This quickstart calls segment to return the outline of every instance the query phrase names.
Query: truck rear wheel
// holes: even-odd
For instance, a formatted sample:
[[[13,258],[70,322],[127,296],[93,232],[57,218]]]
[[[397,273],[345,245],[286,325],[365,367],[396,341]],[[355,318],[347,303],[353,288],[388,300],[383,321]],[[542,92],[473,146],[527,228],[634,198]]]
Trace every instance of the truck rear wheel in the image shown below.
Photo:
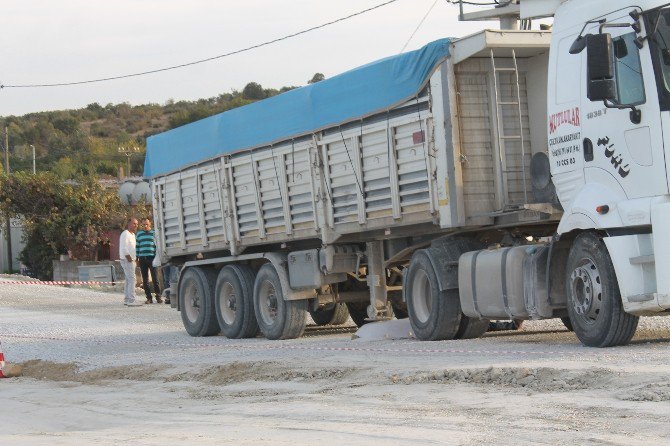
[[[258,330],[253,304],[254,271],[246,265],[227,265],[220,270],[216,283],[215,292],[215,305],[217,320],[223,334],[229,339],[237,339],[253,337],[257,334]]]
[[[388,298],[391,303],[394,315],[396,319],[401,319],[408,318],[409,314],[408,315],[407,305],[402,298],[402,291],[388,291]]]
[[[270,340],[289,339],[300,337],[305,329],[308,300],[302,300],[288,301],[284,300],[280,280],[273,264],[265,264],[260,269],[255,279],[253,296],[256,319],[263,334]]]
[[[566,284],[569,318],[576,335],[584,345],[592,347],[604,347],[624,345],[630,341],[636,330],[639,318],[624,312],[619,288],[613,265],[604,242],[594,233],[584,233],[576,239],[569,254],[566,272]]]
[[[350,315],[352,320],[359,329],[363,325],[365,325],[371,321],[366,320],[368,316],[367,313],[368,302],[347,302],[346,304]]]
[[[311,310],[309,311],[312,318],[315,323],[320,326],[329,325],[342,325],[349,319],[349,313],[345,303],[337,303],[330,306],[315,310]]]
[[[422,340],[436,340],[453,339],[458,331],[461,318],[461,309],[458,294],[439,290],[437,275],[428,256],[422,251],[418,251],[413,256],[406,275],[406,280],[404,285],[410,322],[416,336]]]
[[[220,331],[214,307],[213,289],[214,277],[214,273],[210,271],[206,271],[198,267],[191,267],[184,272],[181,278],[179,286],[180,312],[183,324],[188,334],[195,337],[216,335]]]

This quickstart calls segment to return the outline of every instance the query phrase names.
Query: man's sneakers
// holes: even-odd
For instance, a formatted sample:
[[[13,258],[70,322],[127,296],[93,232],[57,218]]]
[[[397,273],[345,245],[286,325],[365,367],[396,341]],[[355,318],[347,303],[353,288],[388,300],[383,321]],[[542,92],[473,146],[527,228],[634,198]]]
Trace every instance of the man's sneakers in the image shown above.
[[[135,301],[131,301],[133,302],[124,302],[124,305],[130,307],[138,307],[144,305],[139,302]]]
[[[160,304],[164,302],[163,301],[162,298],[158,295],[156,297],[156,303]]]

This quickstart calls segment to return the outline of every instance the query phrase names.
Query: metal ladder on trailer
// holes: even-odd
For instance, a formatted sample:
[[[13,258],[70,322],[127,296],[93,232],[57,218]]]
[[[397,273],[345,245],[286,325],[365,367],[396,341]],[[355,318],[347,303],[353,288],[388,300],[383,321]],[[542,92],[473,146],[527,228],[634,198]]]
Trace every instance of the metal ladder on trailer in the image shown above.
[[[501,195],[500,203],[503,210],[513,207],[521,203],[511,203],[509,188],[509,173],[521,173],[522,177],[524,204],[528,203],[525,144],[523,133],[524,128],[522,115],[518,65],[515,50],[512,48],[512,55],[513,67],[496,67],[494,52],[492,48],[490,51],[493,76],[495,99],[495,107],[497,127],[498,151],[500,167],[500,185],[497,189]],[[510,101],[501,101],[499,73],[503,72],[512,73],[513,77],[516,96]],[[519,142],[521,151],[521,169],[507,169],[507,162],[508,144],[514,142]],[[510,135],[505,132],[505,124],[503,110],[510,107],[517,111],[519,129],[519,134],[514,134]]]

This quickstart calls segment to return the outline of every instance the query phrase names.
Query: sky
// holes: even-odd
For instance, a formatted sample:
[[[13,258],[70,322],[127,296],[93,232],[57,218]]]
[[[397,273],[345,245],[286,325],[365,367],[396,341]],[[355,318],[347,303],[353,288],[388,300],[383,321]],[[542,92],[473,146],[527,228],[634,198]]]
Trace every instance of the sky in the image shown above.
[[[322,24],[380,4],[385,0],[107,0],[3,0],[0,34],[0,85],[14,85],[73,82],[128,74],[166,67],[224,54]],[[232,90],[241,90],[250,81],[258,82],[265,88],[305,85],[315,72],[322,72],[327,78],[372,61],[399,53],[430,8],[435,5],[407,46],[406,51],[416,49],[431,41],[445,37],[462,37],[487,27],[497,28],[497,22],[458,22],[458,7],[442,0],[398,0],[393,3],[354,18],[290,39],[244,53],[189,67],[138,77],[84,85],[43,88],[5,88],[0,91],[0,116],[19,115],[34,112],[85,107],[94,102],[104,105],[126,102],[132,105],[214,97]]]

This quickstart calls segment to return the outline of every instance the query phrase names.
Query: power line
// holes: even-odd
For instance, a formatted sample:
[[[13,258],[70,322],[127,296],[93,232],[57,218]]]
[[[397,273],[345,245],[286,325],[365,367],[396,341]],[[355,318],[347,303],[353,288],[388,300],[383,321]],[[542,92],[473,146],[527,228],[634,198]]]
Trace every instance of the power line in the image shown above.
[[[451,4],[459,4],[461,3],[466,5],[483,6],[506,6],[512,2],[512,0],[494,0],[490,2],[476,2],[472,1],[450,0],[445,0]]]
[[[57,83],[31,84],[24,84],[8,85],[0,84],[0,89],[9,88],[28,88],[51,87],[69,86],[95,83],[147,75],[195,65],[227,57],[245,52],[285,40],[344,21],[396,2],[399,0],[388,0],[388,1],[335,20],[303,30],[275,39],[223,54],[182,64],[136,73],[88,80]]]
[[[406,42],[402,48],[400,52],[401,53],[403,53],[411,40],[418,31],[425,21],[428,16],[436,5],[439,0],[435,0],[431,7],[428,10],[419,23]]]

